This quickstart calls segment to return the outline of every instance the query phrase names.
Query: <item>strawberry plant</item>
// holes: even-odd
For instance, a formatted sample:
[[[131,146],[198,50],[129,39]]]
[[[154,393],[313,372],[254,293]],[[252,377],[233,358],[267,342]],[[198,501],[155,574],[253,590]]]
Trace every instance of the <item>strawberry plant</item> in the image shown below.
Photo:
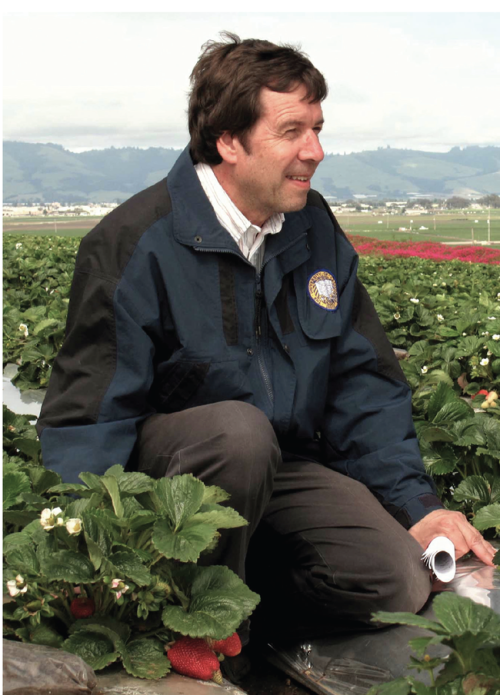
[[[81,473],[82,484],[64,484],[56,474],[28,460],[8,458],[4,465],[4,590],[12,599],[4,607],[4,630],[7,638],[58,647],[81,656],[95,671],[119,660],[129,674],[148,679],[160,678],[169,671],[179,649],[164,653],[168,647],[189,639],[204,644],[204,658],[198,648],[198,661],[207,666],[206,654],[210,655],[210,678],[217,678],[218,660],[206,640],[219,647],[219,641],[228,639],[233,643],[235,630],[251,613],[260,599],[229,568],[220,566],[198,567],[198,558],[216,546],[220,528],[234,528],[248,523],[235,511],[224,504],[229,495],[216,486],[207,486],[189,474],[155,480],[143,473],[127,472],[119,465],[112,466],[103,476]],[[195,668],[188,674],[203,678]]]
[[[379,612],[374,614],[373,619],[383,623],[415,626],[429,631],[431,635],[415,638],[408,643],[416,653],[408,668],[429,673],[431,685],[427,686],[409,675],[382,685],[372,686],[367,695],[494,695],[500,693],[500,616],[490,608],[453,593],[438,594],[432,603],[436,621],[408,613],[397,613]],[[450,648],[450,655],[443,658],[433,657],[428,653],[428,648],[439,643]]]
[[[56,237],[37,237],[4,235],[3,296],[4,365],[8,362],[15,362],[21,367],[13,381],[21,390],[44,387],[48,382],[52,363],[63,341],[70,290],[76,254],[81,239]]]

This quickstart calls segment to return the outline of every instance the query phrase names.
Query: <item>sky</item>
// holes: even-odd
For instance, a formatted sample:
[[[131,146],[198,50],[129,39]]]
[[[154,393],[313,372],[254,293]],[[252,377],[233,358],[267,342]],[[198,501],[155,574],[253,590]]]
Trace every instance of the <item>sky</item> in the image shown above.
[[[218,38],[219,32],[227,29],[245,38],[264,38],[274,42],[298,44],[327,78],[330,93],[323,105],[325,124],[321,139],[325,152],[340,153],[390,147],[444,152],[455,146],[500,145],[499,91],[500,77],[500,13],[476,12],[332,12],[328,13],[276,12],[233,13],[229,12],[102,12],[26,11],[27,3],[23,12],[9,11],[3,15],[3,139],[27,142],[57,143],[73,151],[110,147],[184,147],[188,141],[186,111],[189,76],[205,41]]]

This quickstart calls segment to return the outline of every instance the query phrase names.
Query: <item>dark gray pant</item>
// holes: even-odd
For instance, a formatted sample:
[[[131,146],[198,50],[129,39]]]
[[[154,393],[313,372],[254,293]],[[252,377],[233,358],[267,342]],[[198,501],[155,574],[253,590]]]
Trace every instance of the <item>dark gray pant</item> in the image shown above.
[[[255,407],[239,401],[228,401],[169,414],[152,415],[142,426],[138,439],[137,468],[155,477],[191,473],[208,484],[216,484],[231,494],[230,505],[249,521],[248,527],[223,531],[217,549],[203,559],[204,564],[226,564],[262,596],[262,600],[252,624],[271,638],[301,639],[324,636],[367,627],[372,612],[379,610],[416,612],[422,608],[431,590],[430,574],[421,561],[422,549],[409,533],[389,515],[364,485],[314,462],[292,460],[289,453],[284,462],[273,430],[265,415]]]

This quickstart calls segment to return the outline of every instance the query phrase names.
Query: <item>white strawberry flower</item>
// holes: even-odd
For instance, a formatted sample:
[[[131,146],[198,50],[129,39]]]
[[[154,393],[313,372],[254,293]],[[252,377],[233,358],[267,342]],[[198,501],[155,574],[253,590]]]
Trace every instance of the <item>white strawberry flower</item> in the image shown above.
[[[43,509],[40,516],[40,522],[44,530],[48,531],[54,528],[55,525],[62,525],[57,517],[62,513],[62,508],[57,507],[53,509],[47,508]]]
[[[23,586],[24,582],[24,578],[20,575],[17,575],[15,579],[7,581],[6,584],[9,593],[12,598],[20,594],[26,593],[28,588],[27,585]]]
[[[70,518],[66,523],[66,528],[69,534],[73,535],[76,534],[80,533],[82,529],[82,523],[81,519],[77,518]]]
[[[394,314],[394,319],[399,320],[400,318],[400,313],[398,312]]]
[[[442,322],[443,320],[444,322],[444,317],[440,314],[438,314],[437,317],[438,321]]]
[[[500,334],[494,334],[492,337],[493,340],[498,341],[500,340]]]
[[[464,332],[463,331],[462,336],[466,337],[464,336],[467,336],[467,334],[468,333]]]
[[[20,332],[24,333],[24,336],[28,338],[29,332],[28,328],[26,324],[21,323],[18,328]]]
[[[22,243],[18,242],[20,243],[16,243],[15,246],[16,250],[20,249],[22,247]]]
[[[483,366],[487,366],[489,364],[489,360],[488,358],[484,358],[480,361],[480,365]]]
[[[489,320],[496,320],[496,317],[495,316],[491,316],[486,318]]]
[[[125,584],[124,580],[118,578],[112,579],[111,588],[114,589],[118,589],[115,596],[118,601],[124,593],[125,594],[129,589],[129,586]]]
[[[426,374],[428,370],[428,367],[424,365],[421,369],[421,373],[424,374]]]
[[[433,283],[433,287],[437,287],[438,286],[437,283]]]
[[[419,299],[417,298],[410,298],[410,302],[415,303],[413,304],[417,304],[419,303]]]

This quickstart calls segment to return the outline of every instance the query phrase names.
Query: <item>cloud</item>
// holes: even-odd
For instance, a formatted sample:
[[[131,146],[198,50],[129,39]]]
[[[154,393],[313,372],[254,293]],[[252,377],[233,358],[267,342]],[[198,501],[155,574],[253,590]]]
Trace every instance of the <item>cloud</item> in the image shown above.
[[[274,41],[299,44],[326,76],[331,94],[323,106],[326,121],[321,140],[328,151],[344,151],[349,144],[359,150],[380,145],[445,148],[449,144],[500,144],[496,110],[490,106],[500,75],[500,50],[495,38],[500,32],[499,15],[422,14],[266,13],[102,13],[25,14],[5,16],[4,138],[52,141],[71,147],[107,146],[182,146],[187,142],[186,113],[189,75],[206,39],[216,39],[222,29],[234,30],[242,36],[261,36]]]

